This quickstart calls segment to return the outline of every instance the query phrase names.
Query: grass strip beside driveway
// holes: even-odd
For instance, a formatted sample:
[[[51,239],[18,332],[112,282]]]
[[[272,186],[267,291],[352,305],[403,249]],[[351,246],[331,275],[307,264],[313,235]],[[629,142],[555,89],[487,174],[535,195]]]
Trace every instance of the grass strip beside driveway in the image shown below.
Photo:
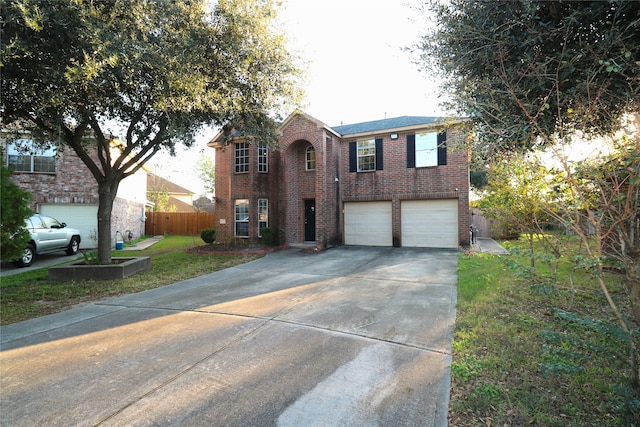
[[[615,333],[616,321],[593,277],[575,270],[568,259],[561,259],[557,279],[552,281],[543,261],[536,269],[535,277],[526,276],[522,271],[529,271],[530,259],[519,255],[504,257],[485,254],[460,254],[458,271],[458,301],[453,347],[451,398],[449,420],[450,426],[514,426],[519,425],[554,426],[607,426],[636,425],[640,402],[630,386],[632,375],[628,357],[631,347]],[[616,300],[624,301],[625,289],[620,276],[606,275]],[[521,241],[501,243],[516,254]]]
[[[187,253],[187,249],[205,244],[199,237],[183,236],[168,236],[146,250],[131,252],[114,251],[111,255],[115,257],[130,256],[151,256],[151,269],[125,279],[106,281],[87,280],[61,283],[48,281],[48,267],[1,278],[0,287],[0,324],[5,325],[61,311],[77,305],[124,294],[138,292],[166,285],[245,263],[263,255],[231,255],[193,254]]]

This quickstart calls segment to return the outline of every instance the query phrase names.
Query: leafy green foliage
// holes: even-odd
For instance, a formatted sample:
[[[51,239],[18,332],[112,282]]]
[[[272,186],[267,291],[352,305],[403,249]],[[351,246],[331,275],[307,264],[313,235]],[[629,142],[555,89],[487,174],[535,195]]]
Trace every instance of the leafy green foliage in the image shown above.
[[[215,228],[206,228],[201,231],[201,238],[205,243],[209,244],[213,243],[216,239],[216,232]]]
[[[99,265],[99,259],[96,251],[86,251],[86,252],[82,252],[83,258],[86,265]]]
[[[493,425],[617,426],[638,424],[638,393],[632,388],[633,368],[628,362],[628,355],[632,348],[615,316],[603,307],[606,302],[597,282],[590,274],[575,269],[570,255],[561,257],[555,281],[541,281],[539,277],[549,277],[551,268],[543,264],[536,267],[536,277],[525,276],[510,267],[518,264],[528,268],[528,240],[500,242],[513,253],[508,258],[481,254],[461,254],[458,267],[458,300],[453,348],[451,399],[449,424],[453,426],[484,425],[489,418]],[[624,298],[625,286],[616,275],[604,274],[604,278],[615,299]],[[565,252],[580,253],[584,251],[577,236],[569,236],[565,242]],[[533,247],[536,253],[545,251],[539,238]],[[629,305],[623,305],[624,315],[630,315]],[[551,292],[539,291],[547,287]]]
[[[204,184],[205,191],[207,195],[215,195],[215,162],[213,158],[209,156],[203,155],[198,160],[196,166],[198,174],[201,180]]]
[[[235,128],[243,128],[250,138],[273,144],[276,140],[276,119],[296,103],[300,93],[297,87],[298,70],[285,48],[285,38],[275,29],[276,3],[271,0],[219,0],[209,12],[209,3],[203,0],[187,1],[136,0],[118,1],[82,1],[64,0],[47,2],[27,0],[7,2],[3,9],[2,71],[0,85],[3,122],[19,131],[30,130],[33,138],[40,141],[55,141],[74,151],[91,171],[99,190],[98,253],[102,263],[110,261],[110,229],[112,204],[120,181],[138,170],[158,151],[164,149],[174,155],[176,144],[192,145],[197,134],[204,125],[221,126],[227,138]],[[121,139],[114,143],[113,134],[121,134]]]
[[[161,190],[148,190],[147,193],[148,200],[154,204],[154,212],[176,212],[177,208],[174,204],[170,202],[170,198],[169,194],[168,189],[165,188]]]
[[[530,149],[553,141],[554,134],[578,130],[595,134],[608,134],[619,128],[619,121],[623,114],[638,110],[640,67],[640,40],[637,36],[637,22],[640,4],[634,0],[564,2],[560,1],[522,0],[504,2],[455,0],[430,3],[437,20],[433,31],[424,37],[419,48],[423,55],[421,61],[425,68],[439,72],[445,82],[445,90],[452,99],[452,107],[461,114],[471,118],[482,141],[478,148],[488,152]]]
[[[488,184],[487,171],[483,170],[470,170],[470,184],[473,188],[477,190],[481,190],[485,188]]]
[[[20,258],[24,251],[25,247],[31,238],[29,233],[25,226],[25,219],[29,217],[33,212],[29,206],[32,195],[14,183],[10,180],[11,172],[6,166],[0,165],[1,180],[0,195],[1,202],[0,211],[0,243],[3,260],[14,260]]]
[[[275,229],[271,227],[266,227],[261,230],[261,236],[262,242],[266,245],[271,246],[275,244]]]

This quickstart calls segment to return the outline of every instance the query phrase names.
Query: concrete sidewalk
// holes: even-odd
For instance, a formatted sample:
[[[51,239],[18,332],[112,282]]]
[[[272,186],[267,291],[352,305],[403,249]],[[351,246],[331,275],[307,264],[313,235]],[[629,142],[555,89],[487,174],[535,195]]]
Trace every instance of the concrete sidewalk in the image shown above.
[[[163,239],[164,236],[160,235],[158,236],[153,236],[144,240],[141,241],[134,244],[124,246],[123,250],[144,250],[148,248]]]
[[[476,239],[476,244],[472,246],[475,251],[483,253],[488,253],[498,255],[510,255],[510,252],[505,249],[499,244],[494,240],[490,238],[480,237]]]
[[[90,426],[154,425],[206,426],[335,426],[396,425],[447,426],[452,340],[455,317],[458,251],[397,248],[341,247],[315,253],[292,249],[276,252],[245,264],[148,291],[118,297],[0,328],[0,424],[10,426],[59,425]]]

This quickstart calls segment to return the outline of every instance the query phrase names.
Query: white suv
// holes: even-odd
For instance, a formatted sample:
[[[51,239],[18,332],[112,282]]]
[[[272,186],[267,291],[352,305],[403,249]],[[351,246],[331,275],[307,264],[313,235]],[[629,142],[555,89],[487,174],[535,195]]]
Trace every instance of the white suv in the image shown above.
[[[78,253],[81,240],[79,230],[72,228],[68,228],[64,222],[62,223],[51,217],[36,214],[26,220],[26,228],[30,231],[31,239],[27,245],[21,258],[14,263],[21,267],[26,267],[31,265],[37,255],[65,250],[67,255],[74,255]]]

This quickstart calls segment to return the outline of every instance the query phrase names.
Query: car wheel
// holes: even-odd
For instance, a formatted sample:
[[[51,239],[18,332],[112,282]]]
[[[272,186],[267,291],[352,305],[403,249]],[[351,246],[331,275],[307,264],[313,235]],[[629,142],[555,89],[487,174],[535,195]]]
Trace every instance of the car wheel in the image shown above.
[[[35,259],[35,248],[32,244],[28,244],[26,247],[22,256],[18,261],[17,259],[16,265],[20,267],[28,267],[32,264]]]
[[[77,236],[73,236],[75,237],[72,237],[68,247],[66,250],[66,254],[69,255],[74,255],[78,253],[79,249],[79,239]]]

